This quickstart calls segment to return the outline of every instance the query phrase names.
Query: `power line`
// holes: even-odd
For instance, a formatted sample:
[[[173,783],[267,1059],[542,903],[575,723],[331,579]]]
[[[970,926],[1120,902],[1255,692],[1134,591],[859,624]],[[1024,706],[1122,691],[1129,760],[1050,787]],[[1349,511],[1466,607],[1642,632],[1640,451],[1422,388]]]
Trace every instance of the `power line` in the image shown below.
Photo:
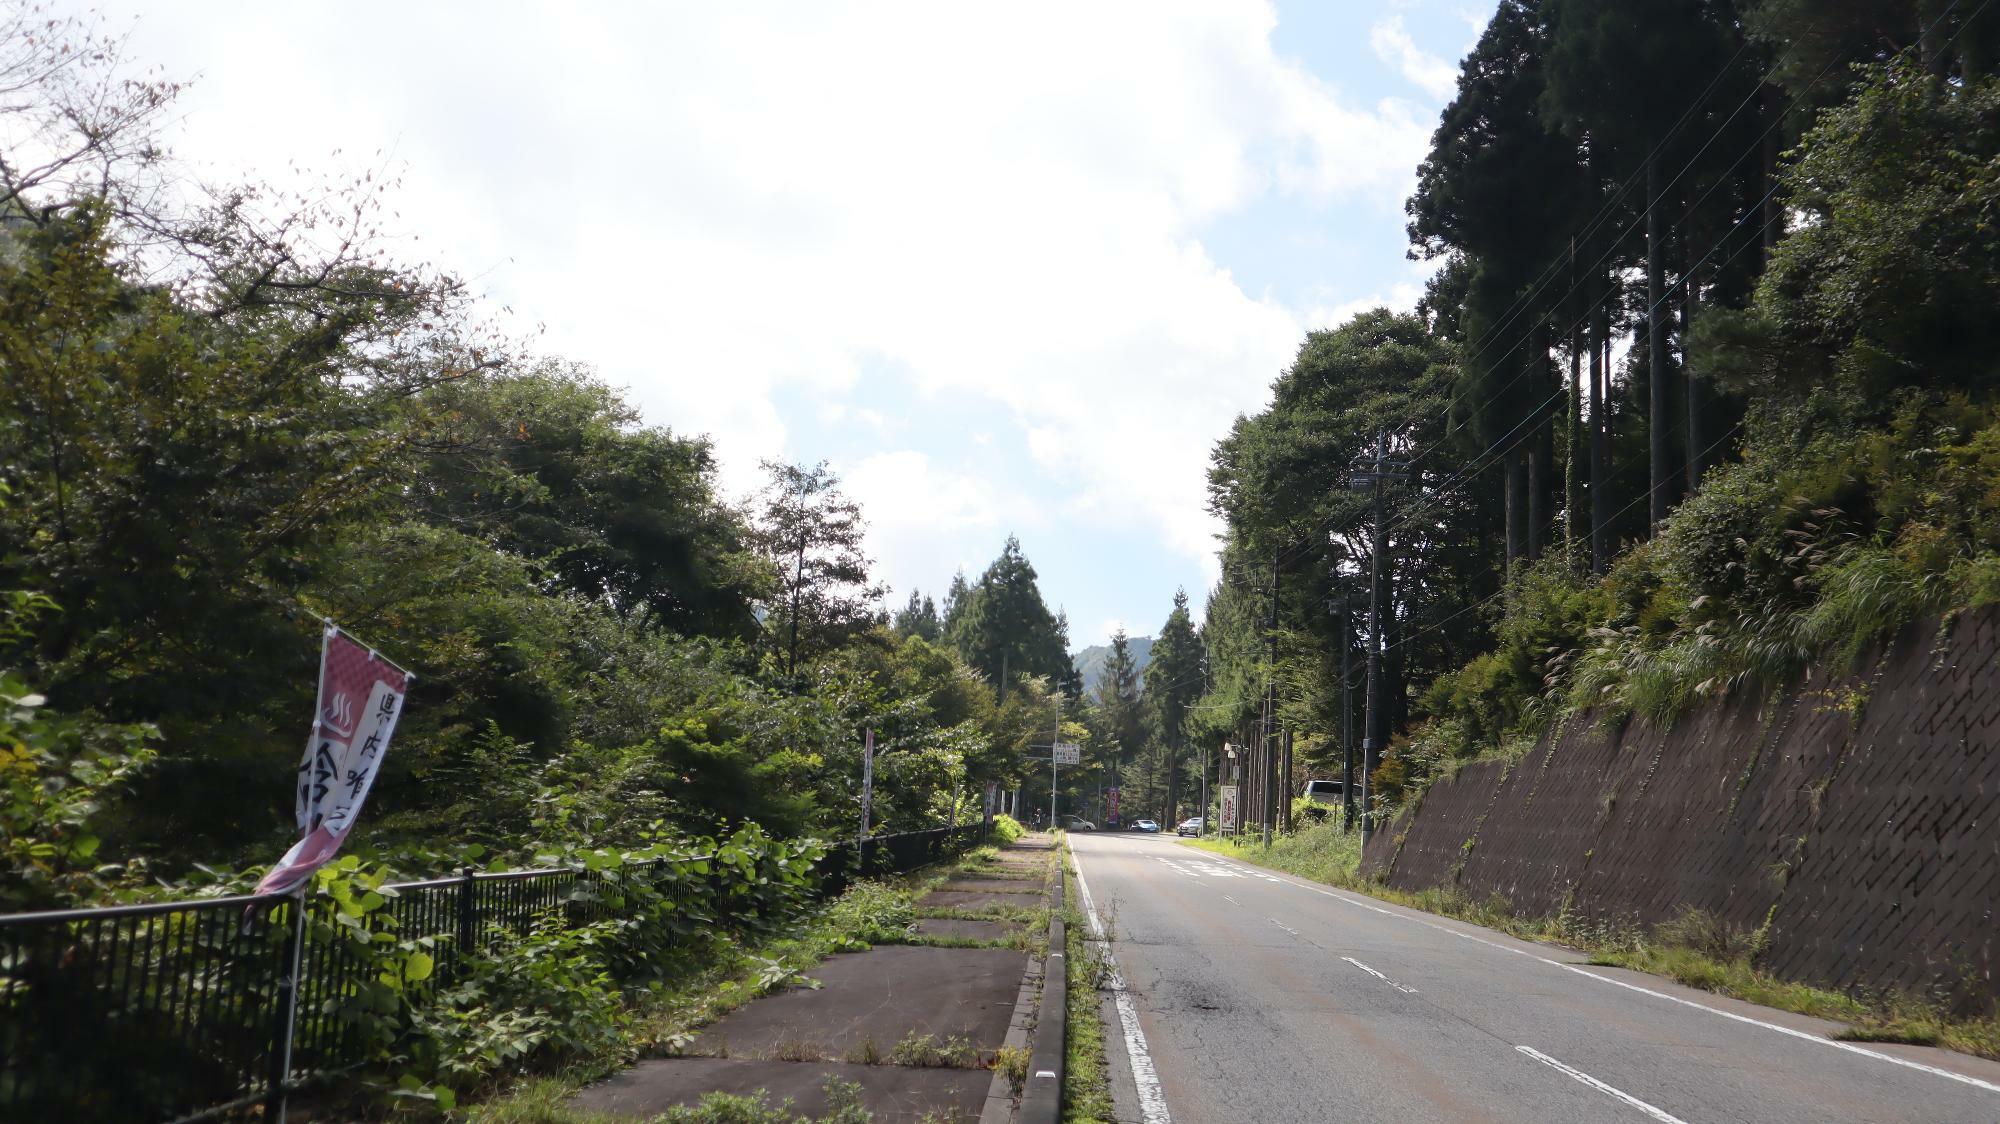
[[[1528,424],[1537,420],[1543,410],[1568,393],[1566,386],[1559,389],[1527,412],[1523,419],[1484,449],[1470,458],[1428,494],[1422,497],[1400,514],[1391,530],[1406,527],[1426,509],[1447,498],[1517,448],[1521,442],[1512,439]],[[1753,217],[1759,217],[1780,186],[1774,181],[1763,195],[1722,232],[1697,261],[1693,263],[1646,308],[1645,315],[1649,320],[1656,315],[1663,304],[1688,286],[1699,269]],[[1468,366],[1484,355],[1504,330],[1528,304],[1546,288],[1565,258],[1559,254],[1528,291],[1515,299],[1492,338],[1465,362]],[[1692,113],[1700,106],[1748,47],[1748,40],[1683,112],[1681,117],[1648,152],[1648,161],[1656,156],[1676,135]],[[1285,562],[1293,561],[1315,545],[1314,541],[1334,524],[1330,517],[1305,531],[1294,533],[1292,543],[1279,552],[1278,558]],[[1635,171],[1598,209],[1591,219],[1587,221],[1577,237],[1588,240],[1638,179],[1639,173]],[[1667,182],[1668,189],[1681,181],[1723,133],[1719,127]],[[1666,484],[1662,481],[1650,481],[1647,489],[1611,517],[1612,521],[1651,497],[1656,489]],[[1761,132],[1739,160],[1756,151],[1783,122],[1782,116],[1777,116]],[[1979,6],[1945,42],[1950,43],[1994,1],[1983,0]],[[1817,87],[1831,70],[1835,59],[1830,57],[1808,84],[1808,88]],[[1955,10],[1961,0],[1954,0],[1925,29],[1926,33],[1935,28]],[[1740,421],[1696,457],[1704,457],[1740,429]],[[1411,467],[1443,446],[1435,445],[1413,454],[1403,467]],[[1601,267],[1615,251],[1615,239],[1589,268],[1594,271]],[[1737,105],[1723,121],[1725,126],[1756,98],[1754,93]],[[1690,207],[1700,206],[1721,185],[1719,180],[1707,188]],[[1437,417],[1444,418],[1462,397],[1461,393],[1449,396],[1444,411]],[[1493,394],[1495,398],[1503,394],[1528,373],[1523,371]],[[1563,304],[1581,288],[1584,282],[1575,279],[1563,296]],[[1594,307],[1571,324],[1570,331],[1574,333],[1595,312]],[[1634,225],[1652,211],[1663,199],[1649,200],[1645,212],[1634,218]],[[1747,244],[1740,244],[1723,261],[1724,266],[1735,260]],[[1516,347],[1530,339],[1534,332],[1532,328],[1514,343]],[[1446,620],[1454,619],[1477,606],[1467,606]],[[1417,423],[1406,419],[1402,424],[1403,430],[1413,428]],[[1785,53],[1796,50],[1801,39],[1795,39]],[[1620,285],[1614,280],[1605,295],[1616,291]],[[1403,644],[1424,633],[1420,632],[1397,642]],[[1795,103],[1801,95],[1794,92],[1789,99]],[[1240,582],[1245,575],[1235,575]],[[1521,434],[1522,442],[1529,435]]]

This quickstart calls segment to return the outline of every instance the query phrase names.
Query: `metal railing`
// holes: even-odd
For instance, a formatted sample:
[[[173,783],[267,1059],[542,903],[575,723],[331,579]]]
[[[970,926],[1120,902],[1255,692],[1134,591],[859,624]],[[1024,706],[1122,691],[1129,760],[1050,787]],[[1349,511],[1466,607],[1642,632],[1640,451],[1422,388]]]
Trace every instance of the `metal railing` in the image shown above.
[[[293,897],[269,894],[0,916],[0,1119],[61,1121],[196,1121],[217,1119],[277,1098],[315,1078],[355,1067],[368,1056],[351,1006],[365,1000],[365,966],[347,941],[322,938],[327,926],[306,926]],[[432,939],[441,975],[448,978],[457,955],[550,922],[578,927],[614,914],[597,872],[560,868],[457,876],[385,886],[383,905],[398,940]],[[818,892],[836,894],[857,879],[915,869],[977,841],[984,829],[978,824],[832,843],[816,869]],[[310,908],[329,922],[338,921],[335,903],[318,896]],[[657,861],[686,865],[707,861],[701,856]],[[717,865],[706,877],[726,880],[731,872]]]

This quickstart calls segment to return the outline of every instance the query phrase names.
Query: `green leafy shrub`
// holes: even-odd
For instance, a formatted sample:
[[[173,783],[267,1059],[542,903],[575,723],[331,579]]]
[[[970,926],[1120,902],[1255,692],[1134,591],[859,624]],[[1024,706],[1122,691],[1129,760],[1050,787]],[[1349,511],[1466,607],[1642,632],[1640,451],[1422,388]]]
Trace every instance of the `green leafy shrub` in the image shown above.
[[[151,725],[103,723],[84,716],[59,714],[17,673],[0,669],[0,908],[15,910],[52,907],[103,894],[117,867],[94,864],[101,843],[97,823],[108,799],[129,790],[156,757],[147,743],[158,735]],[[21,590],[0,594],[0,644],[20,636],[35,617],[53,606],[47,599]]]
[[[421,1044],[416,1065],[432,1070],[427,1077],[453,1087],[466,1088],[507,1070],[544,1071],[571,1059],[601,1056],[619,1049],[629,1019],[603,946],[618,935],[608,921],[571,929],[559,914],[543,915],[525,938],[506,934],[478,955],[461,963],[451,982],[412,1010],[412,1041]]]

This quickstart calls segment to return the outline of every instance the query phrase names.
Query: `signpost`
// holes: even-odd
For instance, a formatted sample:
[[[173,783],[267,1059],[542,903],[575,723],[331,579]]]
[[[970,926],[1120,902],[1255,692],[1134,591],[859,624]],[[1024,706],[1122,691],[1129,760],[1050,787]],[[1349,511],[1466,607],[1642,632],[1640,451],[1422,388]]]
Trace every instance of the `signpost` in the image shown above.
[[[874,743],[874,734],[871,728],[865,732],[864,745],[860,829],[859,841],[865,857],[865,843],[869,833],[872,804]]]
[[[1238,786],[1231,784],[1219,786],[1220,802],[1220,832],[1225,835],[1232,835],[1238,827]]]

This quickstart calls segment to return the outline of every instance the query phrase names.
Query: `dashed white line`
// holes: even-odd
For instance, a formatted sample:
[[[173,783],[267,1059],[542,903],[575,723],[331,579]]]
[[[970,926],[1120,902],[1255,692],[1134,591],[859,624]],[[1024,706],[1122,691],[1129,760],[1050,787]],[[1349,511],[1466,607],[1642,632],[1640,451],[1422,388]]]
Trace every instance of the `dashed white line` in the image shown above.
[[[1076,880],[1090,934],[1103,942],[1110,985],[1124,1035],[1144,1124],[1171,1124],[1163,1090],[1151,1058],[1131,993],[1124,987],[1108,937],[1099,917],[1081,868],[1081,861],[1075,863]]]
[[[1429,928],[1475,943],[1528,958],[1584,977],[1748,1025],[1943,1078],[1999,1094],[2000,1085],[1968,1075],[1824,1036],[1761,1020],[1588,971],[1583,968],[1488,940],[1459,930],[1378,906],[1320,886],[1288,877],[1283,880],[1293,885],[1353,906]]]
[[[1417,989],[1402,984],[1392,979],[1381,972],[1351,957],[1343,957],[1342,959],[1399,991],[1409,994],[1417,994]]]
[[[1295,937],[1300,935],[1299,930],[1293,928],[1285,924],[1274,917],[1267,917],[1272,923]]]
[[[1687,1124],[1681,1119],[1526,1045],[1516,1045],[1518,1051],[1586,1085],[1625,1103],[1645,1113],[1662,1124]]]

